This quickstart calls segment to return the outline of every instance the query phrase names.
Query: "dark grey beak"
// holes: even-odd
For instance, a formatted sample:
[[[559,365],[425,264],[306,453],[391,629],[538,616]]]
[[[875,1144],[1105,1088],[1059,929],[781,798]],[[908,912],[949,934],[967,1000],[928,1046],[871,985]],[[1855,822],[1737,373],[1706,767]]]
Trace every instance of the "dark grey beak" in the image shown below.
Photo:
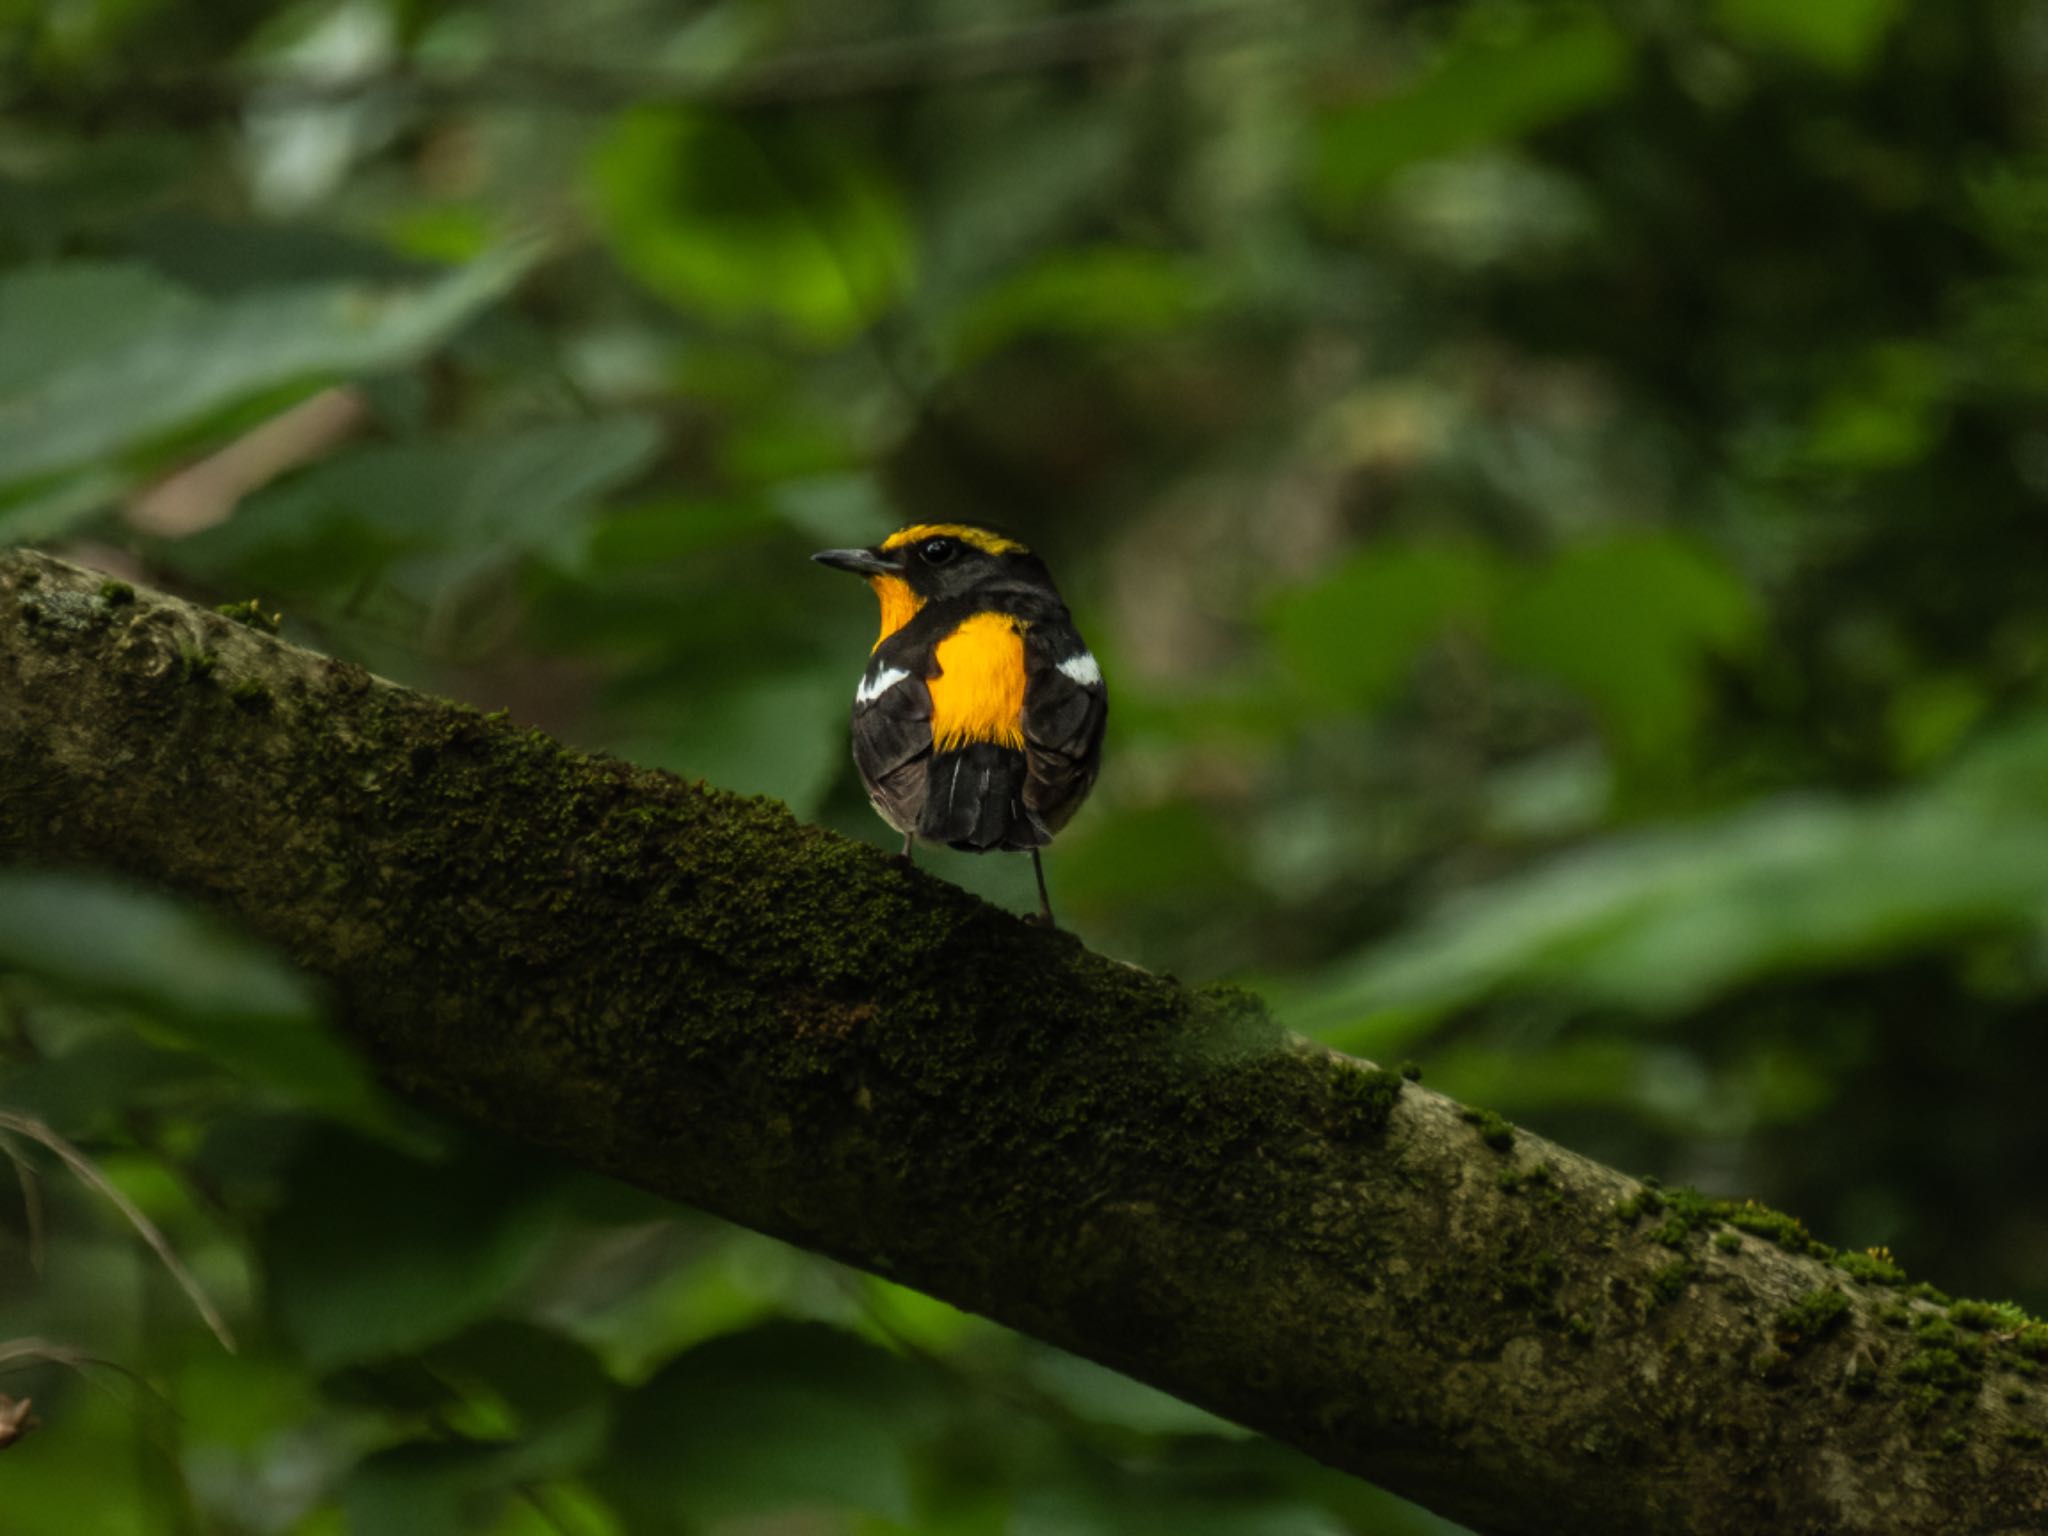
[[[868,576],[900,573],[903,568],[901,563],[882,557],[870,549],[849,548],[821,550],[811,557],[816,562],[834,568]]]

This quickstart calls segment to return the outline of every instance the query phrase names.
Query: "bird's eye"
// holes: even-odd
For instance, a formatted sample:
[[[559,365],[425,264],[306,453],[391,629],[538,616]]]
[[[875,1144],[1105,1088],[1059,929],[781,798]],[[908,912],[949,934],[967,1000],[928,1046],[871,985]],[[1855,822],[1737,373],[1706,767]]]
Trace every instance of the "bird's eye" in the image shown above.
[[[957,554],[959,546],[956,540],[944,537],[928,539],[920,547],[920,555],[927,564],[936,566],[945,564]]]

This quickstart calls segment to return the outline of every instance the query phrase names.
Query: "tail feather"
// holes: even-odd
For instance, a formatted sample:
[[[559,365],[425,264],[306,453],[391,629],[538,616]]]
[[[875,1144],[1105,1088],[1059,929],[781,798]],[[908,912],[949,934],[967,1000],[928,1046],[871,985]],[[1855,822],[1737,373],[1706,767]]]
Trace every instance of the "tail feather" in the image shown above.
[[[1046,840],[1022,806],[1026,767],[1022,752],[990,742],[976,742],[935,756],[929,764],[924,805],[916,830],[918,837],[970,851],[1028,848]]]

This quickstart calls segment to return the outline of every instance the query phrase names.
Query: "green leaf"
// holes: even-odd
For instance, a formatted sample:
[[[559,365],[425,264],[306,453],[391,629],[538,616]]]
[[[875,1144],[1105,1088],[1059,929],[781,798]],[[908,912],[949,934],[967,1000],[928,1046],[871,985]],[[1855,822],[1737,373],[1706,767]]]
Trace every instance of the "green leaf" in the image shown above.
[[[952,319],[952,353],[955,366],[973,361],[1024,335],[1056,335],[1082,339],[1160,335],[1194,320],[1207,299],[1206,285],[1193,262],[1179,254],[1133,247],[1105,247],[1047,252],[1028,268],[982,291]]]
[[[320,1370],[402,1354],[448,1337],[489,1315],[532,1264],[557,1227],[551,1189],[523,1178],[504,1156],[474,1150],[446,1163],[424,1164],[374,1145],[330,1137],[306,1151],[289,1186],[292,1200],[263,1235],[273,1300],[283,1324],[310,1363]]]
[[[1235,1439],[1252,1433],[1159,1390],[1083,1358],[1049,1349],[1032,1352],[1025,1371],[1033,1385],[1084,1419],[1150,1435],[1209,1435]]]
[[[1144,1471],[1096,1470],[1025,1489],[1010,1527],[1010,1536],[1341,1536],[1346,1528],[1329,1512],[1279,1491],[1224,1483],[1218,1486],[1198,1474],[1150,1469]]]
[[[821,1325],[777,1324],[710,1341],[680,1356],[624,1402],[601,1483],[630,1519],[664,1531],[680,1524],[772,1515],[807,1509],[853,1509],[904,1523],[913,1518],[908,1447],[927,1428],[931,1404],[925,1383],[906,1362],[858,1338]]]
[[[131,458],[249,402],[413,363],[510,287],[532,258],[517,249],[432,280],[405,284],[340,283],[262,290],[214,302],[179,293],[125,269],[39,270],[0,278],[0,357],[10,357],[18,344],[55,363],[28,373],[10,363],[0,384],[0,491],[23,488],[113,457]],[[112,327],[98,312],[109,301],[134,323]]]
[[[661,728],[629,731],[615,749],[636,760],[742,793],[771,795],[803,816],[812,815],[850,759],[844,718],[858,675],[858,657],[849,668],[836,665],[794,674],[741,673],[738,686],[712,691],[700,688],[661,707]],[[643,719],[653,715],[652,707],[642,707]]]
[[[1934,440],[1954,386],[1948,360],[1934,349],[1909,343],[1892,343],[1873,347],[1851,366],[1840,370],[1841,378],[1815,408],[1801,456],[1817,468],[1845,472],[1887,469],[1912,464],[1924,457]]]
[[[556,423],[470,440],[378,444],[344,453],[247,499],[241,515],[181,543],[180,559],[188,567],[237,586],[316,592],[356,586],[405,557],[447,557],[414,570],[416,579],[447,581],[474,570],[477,559],[496,564],[513,555],[533,555],[565,566],[582,560],[590,531],[585,519],[605,497],[643,472],[660,449],[660,426],[648,416],[624,415],[605,419]]]
[[[351,1532],[358,1536],[445,1536],[451,1532],[481,1528],[514,1491],[577,1473],[598,1455],[604,1444],[612,1385],[593,1355],[573,1342],[529,1324],[497,1320],[433,1350],[426,1365],[448,1396],[442,1416],[458,1422],[467,1433],[462,1437],[388,1447],[358,1464],[345,1483],[343,1498]]]
[[[1721,24],[1737,37],[1802,58],[1842,74],[1858,74],[1869,65],[1906,8],[1903,0],[1802,0],[1796,4],[1783,4],[1776,0],[1719,0],[1717,14]]]
[[[489,1411],[505,1416],[507,1443],[499,1468],[509,1479],[523,1481],[568,1475],[587,1467],[601,1452],[609,1429],[615,1387],[595,1354],[582,1344],[532,1323],[492,1318],[433,1350],[428,1363],[435,1374]]]
[[[195,1087],[219,1084],[221,1066],[196,1052],[160,1048],[112,1024],[110,1030],[75,1039],[30,1064],[7,1067],[0,1075],[7,1107],[33,1116],[76,1140],[118,1122],[123,1113],[160,1100],[187,1104]]]
[[[772,526],[765,508],[746,501],[676,498],[626,508],[608,515],[591,527],[586,553],[587,566],[600,574],[612,571],[627,573],[666,563],[686,561],[714,549],[742,542]]]
[[[849,340],[892,304],[908,284],[913,255],[910,225],[889,185],[844,142],[823,134],[756,119],[746,126],[693,110],[643,106],[623,115],[599,150],[592,168],[599,225],[622,265],[647,287],[679,308],[721,321],[766,320],[797,341],[828,347]]]
[[[387,1126],[389,1117],[360,1058],[325,1031],[316,994],[306,980],[276,957],[214,920],[168,899],[120,884],[71,874],[0,872],[0,970],[26,975],[78,997],[117,1003],[131,1009],[236,1074],[279,1091],[298,1103],[370,1129]]]
[[[458,1441],[447,1443],[410,1443],[382,1450],[364,1459],[350,1472],[341,1492],[349,1536],[439,1536],[487,1530],[513,1492],[499,1468],[503,1453],[496,1447]]]
[[[1333,977],[1320,995],[1295,1009],[1297,1020],[1343,1042],[1369,1035],[1377,1016],[1440,1013],[1504,991],[1556,992],[1660,1014],[1677,1013],[1761,976],[1842,966],[1980,935],[2030,933],[2048,900],[2048,727],[2037,722],[1985,745],[1928,788],[1869,805],[1812,797],[1779,799],[1703,821],[1614,839],[1464,895]]]
[[[1324,118],[1319,136],[1317,182],[1325,199],[1342,207],[1375,190],[1405,166],[1524,136],[1608,101],[1625,89],[1630,76],[1630,49],[1626,40],[1608,21],[1583,13],[1544,23],[1525,13],[1510,27],[1473,28],[1440,57],[1420,82],[1399,93],[1340,109]]]
[[[1480,623],[1498,584],[1499,572],[1494,558],[1482,549],[1451,545],[1413,544],[1376,547],[1358,554],[1311,586],[1288,593],[1274,604],[1271,619],[1274,642],[1292,671],[1325,699],[1354,708],[1378,705],[1401,683],[1419,652],[1455,623]]]
[[[193,295],[140,264],[79,262],[20,269],[0,279],[0,401],[20,394],[84,356],[120,347],[136,334],[186,319],[203,304]]]
[[[1761,621],[1746,586],[1722,561],[1690,542],[1668,535],[1644,535],[1570,547],[1534,576],[1514,586],[1494,618],[1495,644],[1506,661],[1552,676],[1594,703],[1613,743],[1632,761],[1648,761],[1683,746],[1697,720],[1703,695],[1703,666],[1712,655],[1737,650],[1752,640]]]

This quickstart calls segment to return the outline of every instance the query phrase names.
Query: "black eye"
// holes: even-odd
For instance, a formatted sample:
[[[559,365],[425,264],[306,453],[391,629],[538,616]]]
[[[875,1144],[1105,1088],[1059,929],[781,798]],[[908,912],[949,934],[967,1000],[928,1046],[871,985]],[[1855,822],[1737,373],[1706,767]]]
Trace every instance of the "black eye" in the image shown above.
[[[959,546],[956,540],[944,537],[928,539],[920,547],[920,556],[927,564],[936,566],[945,564],[957,554]]]

